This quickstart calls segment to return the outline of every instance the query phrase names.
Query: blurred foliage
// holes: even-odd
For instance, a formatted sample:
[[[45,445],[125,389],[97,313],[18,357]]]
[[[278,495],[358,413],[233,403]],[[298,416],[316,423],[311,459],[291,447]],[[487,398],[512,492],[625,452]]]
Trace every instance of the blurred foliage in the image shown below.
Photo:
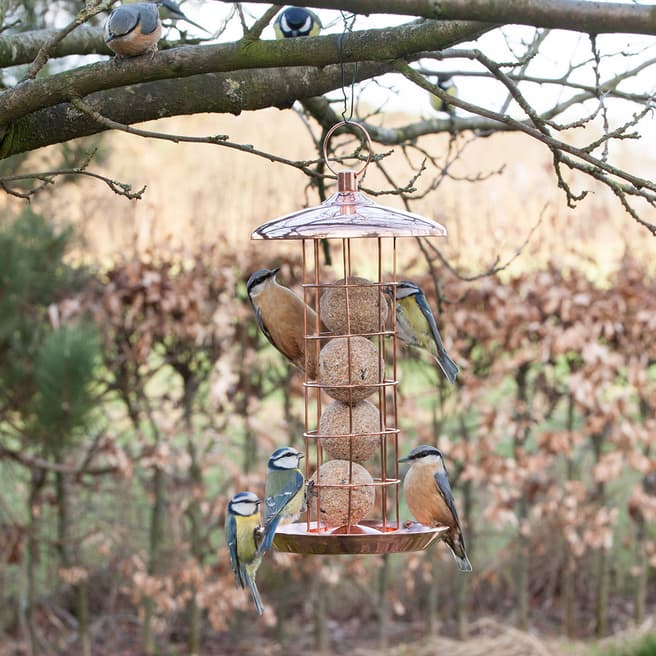
[[[164,249],[120,257],[89,279],[62,260],[68,237],[29,212],[0,234],[0,303],[9,320],[2,325],[0,448],[11,444],[15,411],[50,399],[37,414],[43,424],[86,435],[52,454],[52,463],[75,463],[76,484],[67,497],[75,535],[89,535],[64,569],[56,538],[41,542],[35,575],[39,609],[71,608],[71,590],[86,580],[93,617],[110,617],[121,630],[109,636],[100,623],[90,625],[94,653],[135,653],[148,609],[159,653],[185,652],[191,608],[199,609],[207,653],[236,653],[264,637],[283,639],[299,653],[315,646],[307,623],[334,620],[328,644],[364,640],[383,600],[390,604],[392,625],[423,634],[432,593],[437,595],[439,630],[452,634],[462,612],[472,628],[486,614],[508,617],[517,612],[521,585],[525,585],[528,617],[540,629],[590,636],[604,618],[609,632],[629,624],[641,600],[653,613],[653,569],[656,564],[656,504],[653,441],[656,400],[656,281],[641,263],[626,257],[610,284],[600,287],[575,268],[565,271],[554,264],[538,271],[466,282],[445,273],[440,289],[444,299],[455,300],[438,319],[448,351],[462,368],[456,387],[446,386],[432,364],[405,351],[400,368],[401,450],[420,442],[437,443],[446,455],[474,566],[472,577],[459,577],[445,548],[439,544],[427,552],[379,557],[319,558],[273,553],[266,557],[257,580],[267,607],[263,622],[254,625],[248,596],[235,588],[222,533],[227,498],[240,489],[263,493],[266,458],[277,445],[302,442],[304,406],[301,379],[257,331],[243,281],[260,266],[281,265],[280,279],[293,287],[300,280],[298,259],[233,251],[228,244],[200,247],[193,253]],[[21,513],[3,513],[3,509],[31,504],[40,519],[40,535],[52,535],[61,502],[46,468],[42,494],[29,496],[37,466],[0,453],[0,477],[14,483],[0,490],[0,575],[14,582],[1,591],[4,609],[15,608],[24,582],[29,526]],[[71,639],[69,629],[41,614],[36,628],[61,654]],[[19,614],[0,612],[1,629],[9,643],[26,641]],[[92,389],[104,391],[89,423],[81,419]],[[431,277],[414,276],[435,308],[439,305]],[[21,371],[32,371],[34,384],[18,397]],[[101,366],[94,366],[94,329],[100,335]],[[606,597],[599,593],[608,577],[614,582]],[[46,317],[58,317],[62,327],[47,324]],[[375,593],[382,572],[386,572],[385,586]],[[81,319],[92,315],[95,329]]]

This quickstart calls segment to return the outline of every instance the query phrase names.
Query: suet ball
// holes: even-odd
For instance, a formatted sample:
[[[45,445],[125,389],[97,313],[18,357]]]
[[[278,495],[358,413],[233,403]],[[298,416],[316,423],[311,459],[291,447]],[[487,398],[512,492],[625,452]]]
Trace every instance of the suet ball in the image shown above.
[[[377,451],[380,445],[380,436],[371,433],[380,433],[380,414],[378,408],[368,400],[362,400],[352,407],[339,401],[333,401],[325,407],[320,419],[319,432],[321,436],[330,435],[343,435],[352,434],[351,437],[321,438],[321,445],[332,458],[337,459],[350,460],[361,463],[372,457]]]
[[[372,333],[384,330],[388,315],[388,304],[382,289],[364,278],[351,275],[348,279],[348,286],[344,286],[344,279],[337,281],[334,286],[327,288],[320,297],[320,315],[325,326],[335,334],[351,334]],[[348,317],[346,304],[347,298],[349,306]]]
[[[321,350],[319,358],[319,383],[327,386],[326,393],[334,399],[350,404],[354,404],[370,396],[377,389],[374,385],[382,381],[384,373],[384,363],[376,346],[366,338],[360,336],[332,338]],[[344,387],[344,385],[352,385],[355,387]]]
[[[310,480],[314,482],[310,492],[312,516],[317,517],[329,527],[341,527],[350,524],[356,524],[366,517],[373,508],[375,500],[375,490],[373,486],[373,478],[363,466],[355,462],[351,463],[346,460],[331,460],[320,465],[320,476],[315,472]],[[351,466],[353,488],[323,486],[345,486],[349,484],[349,470]],[[317,501],[320,497],[320,512],[317,514]],[[351,492],[350,511],[349,517],[349,488]],[[320,492],[317,488],[317,483],[321,485]]]

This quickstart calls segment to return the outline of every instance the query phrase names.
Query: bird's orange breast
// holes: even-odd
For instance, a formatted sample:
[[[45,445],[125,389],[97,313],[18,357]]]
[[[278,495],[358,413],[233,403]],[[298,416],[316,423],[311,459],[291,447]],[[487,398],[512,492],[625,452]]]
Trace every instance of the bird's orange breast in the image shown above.
[[[305,305],[301,299],[292,292],[278,285],[274,285],[257,297],[256,301],[265,320],[267,329],[275,346],[291,361],[301,369],[305,370],[305,332],[304,311]],[[308,355],[308,378],[316,379],[317,364],[316,348],[310,348]],[[308,306],[307,311],[307,324],[308,334],[316,333],[316,313]]]
[[[412,514],[419,523],[429,526],[441,525],[454,526],[455,522],[451,513],[438,489],[434,474],[433,466],[428,465],[414,464],[405,476],[403,487],[405,499]]]

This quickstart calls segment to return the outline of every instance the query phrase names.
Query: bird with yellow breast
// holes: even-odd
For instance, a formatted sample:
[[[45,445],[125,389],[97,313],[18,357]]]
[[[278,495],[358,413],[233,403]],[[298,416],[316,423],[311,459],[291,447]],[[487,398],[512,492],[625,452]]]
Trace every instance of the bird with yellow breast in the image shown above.
[[[264,609],[255,581],[256,572],[260,565],[262,557],[258,549],[259,538],[261,531],[259,516],[259,505],[261,501],[254,492],[244,491],[236,494],[229,500],[225,523],[225,537],[236,585],[242,588],[248,587],[258,613],[262,614]]]

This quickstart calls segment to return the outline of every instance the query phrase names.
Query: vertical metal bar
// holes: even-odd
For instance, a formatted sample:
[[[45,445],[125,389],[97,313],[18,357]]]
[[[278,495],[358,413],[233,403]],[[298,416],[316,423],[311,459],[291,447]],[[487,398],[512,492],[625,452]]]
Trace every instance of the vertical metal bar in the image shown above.
[[[398,350],[397,327],[396,314],[397,250],[397,237],[392,237],[393,250],[392,259],[393,263],[392,280],[393,284],[392,305],[393,355],[392,361],[393,363],[393,379],[394,383],[392,386],[393,391],[394,437],[393,439],[394,453],[395,480],[399,481],[398,446],[399,431],[398,414],[398,377],[397,366]],[[395,519],[397,528],[400,528],[400,511],[399,507],[400,487],[400,483],[397,482],[395,486]]]
[[[319,300],[319,286],[320,282],[319,273],[320,258],[319,253],[320,239],[313,239],[314,271],[314,294],[316,315],[315,332],[317,336],[321,333],[321,326]],[[322,458],[323,458],[321,440],[315,437],[316,467],[316,477],[317,485],[315,486],[317,495],[316,504],[316,520],[317,530],[320,530],[321,517],[320,513],[321,503],[321,478],[320,469]],[[317,435],[322,410],[321,403],[321,387],[315,386],[315,404],[316,410],[314,427]],[[319,363],[319,356],[321,344],[321,340],[315,339],[313,347],[315,351],[317,370],[317,378],[316,382],[320,382]]]
[[[377,243],[378,267],[377,271],[378,313],[378,344],[381,352],[379,365],[382,360],[382,372],[379,368],[379,423],[380,439],[381,495],[381,517],[383,530],[387,531],[387,504],[388,500],[387,481],[387,442],[385,430],[387,409],[386,404],[385,370],[386,364],[385,339],[383,334],[385,327],[383,319],[383,303],[387,302],[383,294],[382,283],[383,275],[382,254],[383,243],[382,238],[378,236]]]
[[[350,239],[342,238],[343,260],[344,296],[345,300],[347,341],[347,377],[349,429],[349,434],[352,434],[353,418],[353,390],[351,386],[352,375],[351,344],[351,315],[349,298],[350,294],[349,280],[351,275],[351,258]],[[347,533],[351,533],[352,486],[353,480],[352,438],[349,437],[348,493],[347,512]]]
[[[310,344],[307,338],[308,333],[307,318],[308,292],[307,284],[308,282],[307,259],[306,254],[307,240],[303,239],[302,244],[303,287],[305,308],[304,309],[304,338],[305,354],[304,391],[304,423],[305,445],[305,477],[307,482],[310,476],[310,440],[308,436],[309,430],[309,400],[310,390],[307,384],[309,363],[308,349]],[[309,532],[311,524],[311,505],[308,503],[306,515],[306,530]]]

